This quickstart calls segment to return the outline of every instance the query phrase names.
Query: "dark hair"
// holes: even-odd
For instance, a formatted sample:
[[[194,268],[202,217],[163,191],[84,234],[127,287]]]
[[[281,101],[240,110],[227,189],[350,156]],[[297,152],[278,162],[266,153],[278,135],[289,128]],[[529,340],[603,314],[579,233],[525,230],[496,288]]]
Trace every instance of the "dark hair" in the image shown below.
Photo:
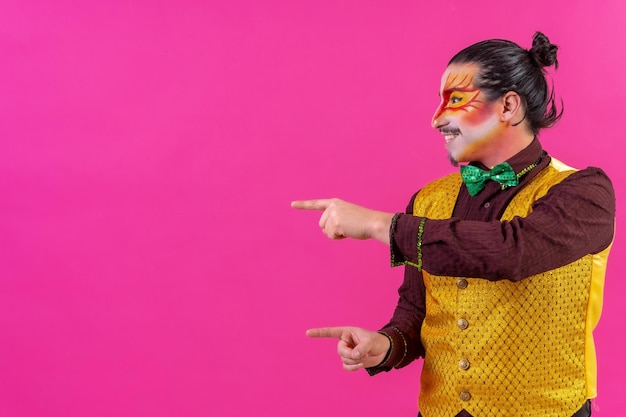
[[[464,49],[458,53],[450,60],[449,64],[474,63],[479,66],[479,74],[475,83],[486,95],[488,100],[494,101],[508,92],[513,91],[520,95],[525,107],[524,119],[528,119],[532,132],[536,135],[540,129],[552,126],[561,118],[563,110],[563,103],[559,112],[556,107],[553,89],[548,89],[544,67],[554,66],[558,68],[557,52],[558,46],[552,44],[542,32],[536,32],[533,37],[531,50],[526,50],[515,43],[507,40],[495,39],[479,42]]]

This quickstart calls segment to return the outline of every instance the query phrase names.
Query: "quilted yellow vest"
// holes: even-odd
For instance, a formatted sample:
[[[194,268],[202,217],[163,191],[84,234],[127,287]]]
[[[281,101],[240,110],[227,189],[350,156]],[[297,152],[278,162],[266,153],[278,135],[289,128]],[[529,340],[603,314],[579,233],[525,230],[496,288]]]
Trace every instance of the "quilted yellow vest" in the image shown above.
[[[475,417],[561,416],[568,417],[575,413],[587,399],[596,397],[596,359],[592,333],[601,313],[604,278],[609,248],[600,253],[587,255],[565,266],[515,282],[507,280],[491,281],[485,279],[435,276],[423,271],[426,290],[426,315],[421,335],[425,351],[419,403],[421,413],[426,417],[452,417],[464,408]],[[414,215],[437,219],[451,218],[461,182],[460,175],[453,174],[428,185],[420,191],[414,205]],[[526,217],[532,210],[532,203],[546,194],[550,188],[575,171],[553,158],[551,163],[516,195],[506,209],[501,219],[509,220],[516,216]]]

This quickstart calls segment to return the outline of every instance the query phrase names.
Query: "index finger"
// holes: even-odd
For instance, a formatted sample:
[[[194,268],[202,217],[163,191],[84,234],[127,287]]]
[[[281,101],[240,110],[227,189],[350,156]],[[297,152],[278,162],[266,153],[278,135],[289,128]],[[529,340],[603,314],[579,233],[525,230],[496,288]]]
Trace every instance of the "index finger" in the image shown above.
[[[312,200],[298,200],[291,202],[291,207],[296,209],[307,210],[325,210],[328,206],[331,200],[327,199],[316,199]]]
[[[310,329],[306,331],[306,336],[314,338],[335,338],[340,339],[346,327],[326,327],[324,328],[316,328]]]

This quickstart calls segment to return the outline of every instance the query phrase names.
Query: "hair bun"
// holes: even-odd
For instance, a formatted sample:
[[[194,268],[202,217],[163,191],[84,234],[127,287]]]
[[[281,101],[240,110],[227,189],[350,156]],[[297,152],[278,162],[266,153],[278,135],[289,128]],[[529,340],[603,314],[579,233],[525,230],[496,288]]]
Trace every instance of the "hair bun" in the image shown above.
[[[536,32],[533,37],[532,47],[529,51],[532,56],[540,67],[548,67],[553,65],[558,69],[557,51],[559,46],[550,43],[549,39],[541,32]]]

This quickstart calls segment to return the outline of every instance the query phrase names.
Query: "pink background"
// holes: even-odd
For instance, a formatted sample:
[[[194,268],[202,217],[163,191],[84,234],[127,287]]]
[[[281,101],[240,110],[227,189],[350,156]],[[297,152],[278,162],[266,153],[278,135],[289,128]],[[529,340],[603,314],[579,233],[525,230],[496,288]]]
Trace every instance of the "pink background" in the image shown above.
[[[388,250],[378,242],[328,241],[317,227],[318,214],[290,210],[292,199],[336,196],[380,210],[402,211],[412,193],[428,181],[450,171],[440,135],[428,126],[438,101],[439,78],[449,58],[462,47],[484,38],[505,37],[528,47],[534,30],[542,30],[561,47],[555,85],[566,106],[562,123],[541,135],[546,150],[573,166],[601,165],[615,182],[619,218],[623,217],[624,175],[624,56],[626,1],[501,1],[207,1],[177,0],[39,1],[3,0],[0,23],[0,417],[53,416],[415,416],[420,364],[374,378],[341,370],[333,340],[307,340],[303,331],[312,326],[352,324],[374,329],[386,322],[395,304],[403,270],[389,268]],[[626,407],[623,388],[626,371],[623,307],[626,230],[620,224],[609,265],[603,318],[596,332],[599,360],[598,416],[622,415]]]

